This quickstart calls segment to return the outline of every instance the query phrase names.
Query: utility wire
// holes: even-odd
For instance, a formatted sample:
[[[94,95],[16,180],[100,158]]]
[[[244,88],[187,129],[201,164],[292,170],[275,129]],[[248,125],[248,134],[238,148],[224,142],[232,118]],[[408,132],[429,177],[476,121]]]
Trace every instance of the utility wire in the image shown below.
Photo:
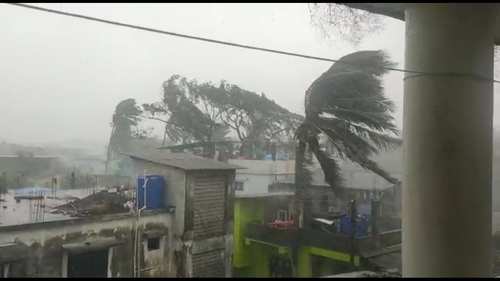
[[[212,39],[208,38],[189,35],[167,31],[147,27],[108,20],[105,19],[51,9],[26,4],[16,3],[4,3],[4,4],[27,8],[61,15],[79,18],[119,26],[156,33],[207,42],[224,45],[249,49],[285,55],[298,57],[315,60],[339,63],[353,66],[362,67],[362,65],[358,65],[341,61],[338,59],[333,59],[302,54],[248,45]],[[410,75],[405,77],[404,80],[424,76],[438,76],[461,77],[466,77],[479,80],[496,83],[500,83],[500,81],[476,74],[470,73],[446,72],[428,72],[411,70],[389,67],[382,67],[386,70],[407,73],[411,73],[416,75]]]

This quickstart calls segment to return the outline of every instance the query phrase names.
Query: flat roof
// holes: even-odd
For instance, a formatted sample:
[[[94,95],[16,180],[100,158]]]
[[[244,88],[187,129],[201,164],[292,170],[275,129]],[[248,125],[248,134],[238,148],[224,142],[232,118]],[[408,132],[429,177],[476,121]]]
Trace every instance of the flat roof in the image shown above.
[[[189,153],[175,153],[158,150],[159,151],[137,152],[128,152],[121,154],[126,155],[132,158],[151,162],[163,165],[168,166],[179,168],[185,170],[228,170],[243,169],[243,167],[222,162],[197,156]]]

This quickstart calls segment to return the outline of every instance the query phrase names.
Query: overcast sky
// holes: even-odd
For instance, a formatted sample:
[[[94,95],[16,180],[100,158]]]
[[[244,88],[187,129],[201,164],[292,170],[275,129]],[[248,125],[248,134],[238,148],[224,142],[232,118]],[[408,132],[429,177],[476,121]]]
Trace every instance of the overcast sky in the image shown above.
[[[202,81],[218,82],[222,79],[251,91],[261,92],[289,110],[303,114],[303,102],[304,92],[311,82],[329,67],[330,63],[272,54],[173,37],[77,19],[23,8],[0,4],[0,57],[1,129],[0,140],[26,143],[59,142],[73,140],[89,141],[105,145],[110,134],[110,122],[116,103],[127,98],[135,98],[139,104],[159,100],[162,82],[175,73]],[[311,25],[307,3],[283,4],[252,3],[242,4],[160,4],[39,4],[35,5],[182,33],[319,56],[337,58],[357,50],[384,49],[402,68],[404,55],[404,22],[386,18],[384,31],[366,37],[357,48],[339,40],[327,40]],[[397,125],[401,126],[403,91],[402,74],[392,72],[385,77],[386,94],[397,104]]]

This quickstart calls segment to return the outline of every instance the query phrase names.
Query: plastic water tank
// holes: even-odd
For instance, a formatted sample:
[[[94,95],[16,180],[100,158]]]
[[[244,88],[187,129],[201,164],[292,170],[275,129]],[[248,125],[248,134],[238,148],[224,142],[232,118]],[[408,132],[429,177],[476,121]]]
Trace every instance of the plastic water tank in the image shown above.
[[[137,188],[136,193],[137,199],[136,201],[138,205],[136,206],[140,209],[144,206],[144,202],[146,199],[146,209],[159,209],[165,207],[165,180],[163,176],[157,175],[148,175],[146,176],[139,176],[137,182]],[[146,186],[144,186],[145,180],[146,182]],[[146,195],[144,194],[146,190]]]

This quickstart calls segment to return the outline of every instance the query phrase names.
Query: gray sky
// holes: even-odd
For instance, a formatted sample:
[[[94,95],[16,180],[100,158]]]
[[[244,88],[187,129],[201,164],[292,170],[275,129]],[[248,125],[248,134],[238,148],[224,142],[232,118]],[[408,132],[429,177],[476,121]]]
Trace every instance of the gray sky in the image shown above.
[[[117,103],[126,98],[135,98],[139,104],[158,100],[161,94],[161,83],[175,73],[202,81],[218,82],[222,79],[258,93],[263,92],[278,103],[292,111],[303,114],[303,94],[311,82],[329,67],[329,63],[260,52],[150,33],[0,4],[0,32],[2,40],[0,47],[0,91],[2,99],[0,125],[2,132],[0,140],[25,143],[60,142],[77,139],[105,145],[109,137],[111,116]],[[384,49],[402,68],[404,55],[404,22],[385,18],[385,29],[377,34],[370,35],[357,47],[335,40],[326,40],[311,24],[306,3],[284,4],[250,3],[244,4],[168,4],[43,4],[36,5],[187,34],[333,58],[338,58],[353,51],[367,49]],[[401,126],[403,91],[402,74],[393,72],[385,77],[386,94],[397,104],[397,124]]]

